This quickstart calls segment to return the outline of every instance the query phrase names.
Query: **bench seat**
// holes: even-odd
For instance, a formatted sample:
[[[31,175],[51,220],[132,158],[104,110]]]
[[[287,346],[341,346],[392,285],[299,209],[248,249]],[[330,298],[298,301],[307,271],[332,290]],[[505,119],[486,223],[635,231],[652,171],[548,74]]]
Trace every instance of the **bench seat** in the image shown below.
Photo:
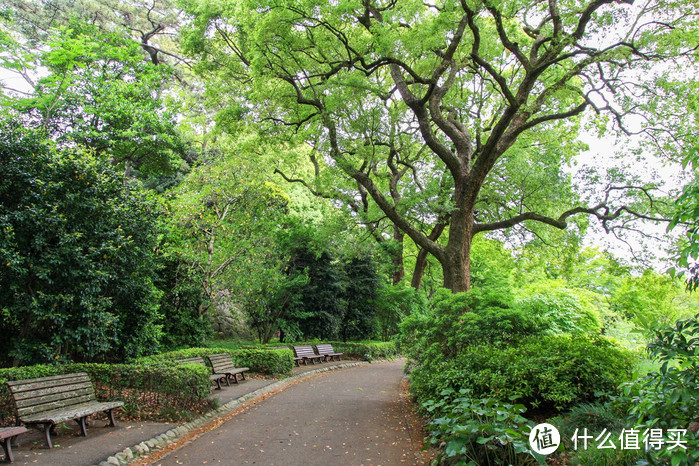
[[[9,463],[13,462],[12,443],[13,439],[18,436],[28,431],[24,426],[18,426],[16,427],[0,427],[0,442],[2,445],[5,452],[6,459]]]
[[[67,408],[60,408],[22,417],[23,424],[34,424],[50,422],[54,424],[58,424],[83,417],[93,414],[118,408],[123,406],[124,402],[89,402],[76,405],[72,405]]]

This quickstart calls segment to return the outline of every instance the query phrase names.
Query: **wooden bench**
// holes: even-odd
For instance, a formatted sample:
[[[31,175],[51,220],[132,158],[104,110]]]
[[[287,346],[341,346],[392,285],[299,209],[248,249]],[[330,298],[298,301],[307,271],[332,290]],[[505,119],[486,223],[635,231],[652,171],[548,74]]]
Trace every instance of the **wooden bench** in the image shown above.
[[[324,358],[315,353],[311,346],[293,346],[294,352],[296,356],[295,360],[298,364],[302,361],[306,366],[309,359],[313,365],[316,360],[320,363]]]
[[[319,344],[315,346],[319,355],[324,357],[326,361],[330,360],[331,361],[335,359],[337,360],[341,360],[344,353],[339,353],[334,351],[332,344]]]
[[[14,438],[28,431],[26,428],[21,426],[17,427],[4,427],[0,428],[0,443],[2,443],[3,448],[5,452],[6,459],[9,463],[13,462],[12,446],[11,444]]]
[[[230,386],[230,378],[232,377],[235,383],[238,383],[238,374],[242,375],[242,380],[245,380],[245,372],[250,370],[246,367],[240,368],[236,368],[233,363],[230,355],[225,353],[221,354],[211,355],[207,356],[212,366],[214,374],[221,376],[225,379],[228,386]]]
[[[209,368],[205,361],[203,357],[195,357],[189,358],[176,360],[176,362],[181,363],[190,363],[199,364],[206,368],[209,372]],[[226,379],[226,375],[218,374],[209,374],[210,381],[215,384],[217,389],[222,389],[221,380]]]
[[[86,419],[89,415],[100,412],[105,412],[108,417],[110,427],[115,425],[113,410],[122,406],[124,402],[101,402],[97,401],[92,383],[87,373],[76,373],[56,376],[6,382],[14,402],[17,425],[23,424],[27,426],[36,428],[44,433],[48,448],[52,448],[50,432],[54,429],[56,424],[60,424],[70,420],[75,420],[80,427],[83,436],[87,436]]]

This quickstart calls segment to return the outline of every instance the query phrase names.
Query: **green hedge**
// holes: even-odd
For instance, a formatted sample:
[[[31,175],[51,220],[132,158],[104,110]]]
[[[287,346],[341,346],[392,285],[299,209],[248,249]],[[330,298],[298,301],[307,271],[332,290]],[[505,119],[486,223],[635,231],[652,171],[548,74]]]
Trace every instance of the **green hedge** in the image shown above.
[[[199,347],[172,351],[138,359],[137,362],[141,364],[169,363],[175,360],[196,357],[204,357],[208,355],[225,353],[230,354],[235,365],[241,367],[249,367],[252,372],[276,376],[290,376],[293,366],[293,352],[288,349],[277,349],[265,347],[249,347],[232,350],[224,348],[209,348]]]
[[[336,352],[340,352],[344,353],[344,358],[364,360],[383,359],[398,357],[400,354],[395,343],[391,341],[387,342],[375,341],[346,342],[338,341],[319,341],[317,342],[300,342],[289,344],[289,347],[296,345],[309,345],[313,346],[320,343],[327,343],[332,344],[333,348]]]
[[[208,398],[211,392],[211,386],[206,369],[192,365],[169,365],[157,364],[145,366],[136,364],[110,364],[72,363],[63,365],[40,365],[0,369],[0,425],[10,425],[14,424],[14,409],[9,390],[3,382],[79,372],[88,373],[95,387],[97,398],[101,400],[118,400],[126,402],[123,411],[117,409],[117,415],[124,415],[137,419],[166,420],[183,420],[212,409],[212,401]]]
[[[458,392],[462,389],[470,390],[474,398],[491,398],[504,401],[516,398],[518,402],[533,407],[563,409],[580,402],[592,401],[602,393],[615,393],[618,385],[631,379],[632,356],[629,352],[601,337],[552,335],[524,338],[514,346],[499,347],[490,345],[467,347],[455,358],[419,364],[411,373],[411,390],[420,402],[440,399],[445,391]]]

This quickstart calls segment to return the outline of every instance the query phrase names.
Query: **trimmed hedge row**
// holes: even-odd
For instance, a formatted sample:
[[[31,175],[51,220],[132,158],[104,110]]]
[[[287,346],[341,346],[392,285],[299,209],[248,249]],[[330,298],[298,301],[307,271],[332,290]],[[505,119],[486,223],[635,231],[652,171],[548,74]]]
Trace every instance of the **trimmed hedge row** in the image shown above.
[[[335,351],[344,353],[344,357],[350,359],[368,360],[393,358],[399,356],[400,354],[394,342],[391,341],[387,342],[371,341],[353,342],[331,341],[325,341],[321,342],[302,342],[290,344],[290,346],[299,345],[314,345],[320,343],[330,343]]]
[[[144,366],[136,364],[115,364],[72,363],[63,365],[40,365],[0,369],[0,425],[14,425],[14,407],[9,391],[4,382],[11,380],[20,380],[79,372],[85,372],[89,374],[95,388],[97,398],[101,400],[120,400],[125,402],[123,414],[133,419],[176,420],[187,419],[210,410],[214,405],[208,398],[211,392],[211,385],[206,368],[190,365],[159,364]],[[117,415],[121,415],[122,411],[116,410]]]
[[[223,348],[212,348],[199,347],[172,351],[157,355],[140,358],[135,361],[141,364],[154,364],[171,362],[175,360],[196,357],[204,357],[208,355],[225,353],[230,354],[235,365],[239,367],[249,367],[252,372],[276,376],[290,376],[293,366],[293,351],[289,349],[279,349],[260,347],[241,348],[234,350]]]

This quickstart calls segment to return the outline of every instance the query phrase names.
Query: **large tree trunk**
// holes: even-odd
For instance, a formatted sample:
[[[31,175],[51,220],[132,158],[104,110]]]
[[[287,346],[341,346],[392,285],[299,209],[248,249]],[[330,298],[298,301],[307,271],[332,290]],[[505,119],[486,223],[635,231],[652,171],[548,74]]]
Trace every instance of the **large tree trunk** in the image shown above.
[[[470,258],[472,242],[475,230],[474,218],[472,208],[461,207],[452,212],[448,243],[438,258],[443,270],[444,287],[450,290],[454,293],[467,291],[470,289],[471,267]],[[468,197],[475,198],[475,194],[468,192]],[[466,194],[466,190],[460,190],[456,191]],[[460,205],[458,197],[456,205]]]

